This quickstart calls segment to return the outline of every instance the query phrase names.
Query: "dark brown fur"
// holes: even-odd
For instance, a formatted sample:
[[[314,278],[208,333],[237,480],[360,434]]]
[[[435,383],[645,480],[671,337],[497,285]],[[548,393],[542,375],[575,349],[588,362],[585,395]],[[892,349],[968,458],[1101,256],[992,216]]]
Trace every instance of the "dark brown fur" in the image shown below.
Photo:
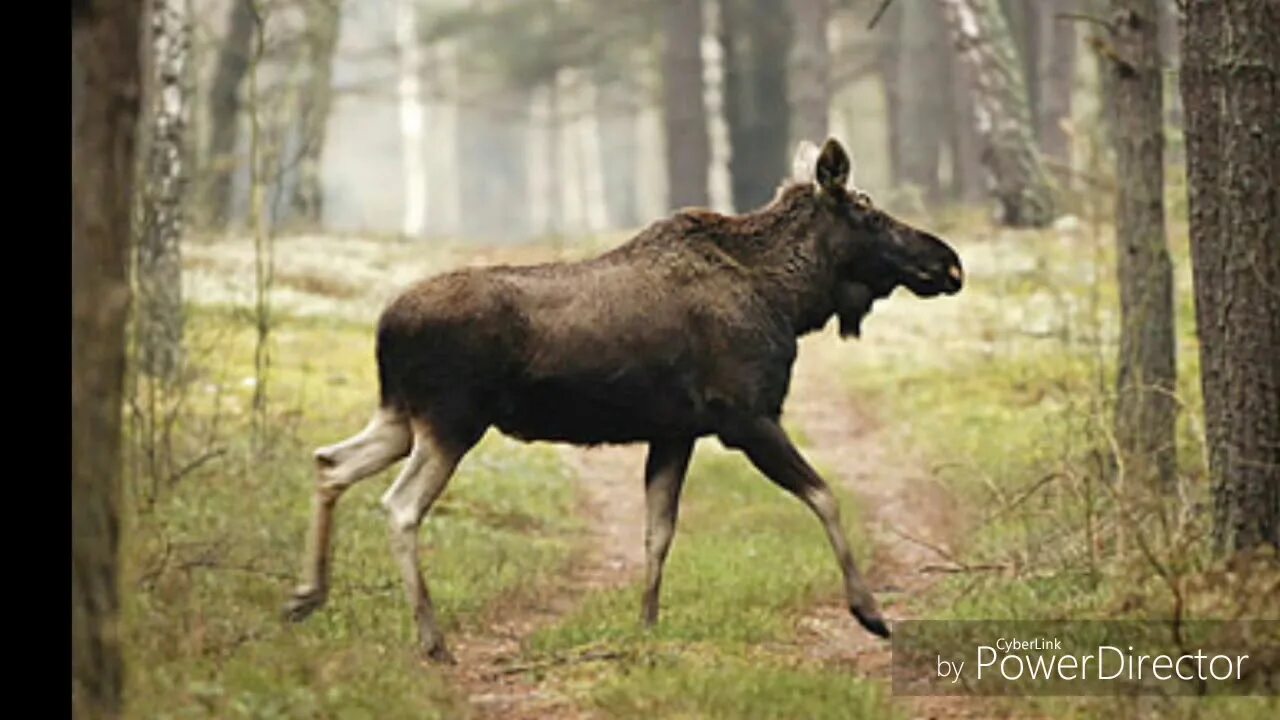
[[[491,425],[516,438],[589,444],[631,442],[715,434],[736,417],[780,416],[799,336],[822,327],[836,311],[839,298],[854,296],[860,306],[841,313],[842,322],[856,323],[875,297],[884,297],[903,279],[869,244],[849,241],[840,230],[849,217],[805,182],[787,186],[772,204],[755,213],[733,217],[692,209],[653,224],[627,243],[596,258],[579,262],[460,270],[423,281],[392,302],[379,322],[377,351],[383,405],[430,419],[432,427],[453,429],[464,443]]]

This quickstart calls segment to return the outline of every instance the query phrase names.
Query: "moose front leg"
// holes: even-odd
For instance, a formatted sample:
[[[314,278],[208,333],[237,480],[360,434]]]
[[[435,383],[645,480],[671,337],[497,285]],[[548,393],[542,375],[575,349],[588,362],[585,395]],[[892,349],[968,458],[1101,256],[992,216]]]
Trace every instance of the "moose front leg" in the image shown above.
[[[641,621],[646,626],[653,626],[658,619],[660,588],[664,563],[674,535],[679,499],[693,446],[692,439],[654,441],[650,444],[645,468],[646,518],[645,548],[646,552],[646,578]]]
[[[798,451],[783,429],[775,420],[762,417],[730,423],[719,435],[724,445],[742,450],[757,469],[770,479],[805,503],[820,519],[843,572],[847,599],[851,612],[864,628],[881,637],[889,637],[890,632],[879,612],[877,604],[857,568],[841,525],[838,503],[829,487]]]

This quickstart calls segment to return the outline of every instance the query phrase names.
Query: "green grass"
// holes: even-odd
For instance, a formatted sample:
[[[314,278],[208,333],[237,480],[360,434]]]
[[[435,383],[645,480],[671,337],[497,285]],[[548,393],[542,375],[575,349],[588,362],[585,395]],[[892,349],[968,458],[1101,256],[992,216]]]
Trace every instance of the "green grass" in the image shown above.
[[[844,718],[889,717],[881,689],[839,670],[802,662],[799,649],[788,645],[798,614],[820,600],[837,601],[842,587],[838,568],[819,523],[799,502],[767,482],[741,458],[704,443],[695,457],[683,498],[679,528],[665,572],[660,623],[650,632],[639,625],[639,586],[590,596],[574,613],[530,639],[532,658],[572,657],[602,651],[619,659],[568,673],[561,681],[580,686],[580,701],[600,707],[609,717],[773,717]],[[842,496],[846,528],[861,549],[850,500]]]
[[[301,625],[285,625],[278,614],[300,566],[313,481],[309,450],[359,431],[375,405],[371,329],[356,324],[282,317],[274,333],[266,439],[253,448],[248,414],[252,389],[242,381],[252,376],[252,334],[245,323],[226,310],[193,310],[188,320],[196,370],[173,435],[176,454],[195,458],[206,443],[221,448],[221,454],[171,486],[165,483],[149,510],[142,499],[151,486],[145,475],[132,467],[128,477],[130,518],[124,554],[124,638],[128,668],[128,714],[132,717],[324,717],[379,718],[456,716],[460,701],[442,679],[416,662],[411,615],[388,549],[385,517],[376,500],[395,472],[394,468],[353,488],[339,504],[332,589],[328,605]],[[469,455],[422,531],[423,563],[446,632],[479,626],[491,601],[554,575],[564,562],[574,536],[573,491],[566,471],[550,449],[519,445],[490,435]],[[204,436],[216,415],[219,429]]]
[[[947,301],[894,300],[869,318],[863,349],[846,357],[846,388],[865,407],[872,407],[904,451],[923,457],[955,501],[960,530],[950,544],[967,563],[1004,565],[1005,571],[961,573],[944,578],[911,605],[920,616],[935,619],[1169,619],[1179,609],[1161,570],[1177,578],[1185,618],[1276,617],[1277,607],[1265,588],[1276,579],[1274,565],[1257,564],[1258,574],[1223,572],[1205,537],[1208,490],[1203,468],[1202,407],[1185,223],[1172,225],[1179,380],[1178,467],[1186,500],[1169,502],[1185,510],[1185,525],[1163,533],[1150,518],[1135,524],[1122,513],[1106,467],[1119,311],[1108,227],[1103,234],[989,231],[961,221],[948,230],[966,261],[969,280],[963,293]],[[1276,698],[1226,698],[1136,702],[1114,698],[1025,699],[1015,700],[1022,712],[1060,717],[1267,717],[1277,712]],[[1149,544],[1150,558],[1135,537]]]

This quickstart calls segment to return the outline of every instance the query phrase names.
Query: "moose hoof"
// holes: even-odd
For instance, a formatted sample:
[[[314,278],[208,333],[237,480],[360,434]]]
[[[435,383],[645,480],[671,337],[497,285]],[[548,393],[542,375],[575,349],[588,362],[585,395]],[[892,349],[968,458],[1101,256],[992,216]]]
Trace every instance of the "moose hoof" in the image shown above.
[[[284,609],[284,618],[291,622],[300,622],[309,616],[323,605],[326,599],[326,593],[318,589],[301,588],[295,591],[286,603]]]
[[[851,612],[858,621],[865,629],[873,634],[886,639],[890,637],[891,633],[883,618],[874,610],[869,612],[861,610],[857,608],[851,608]]]
[[[454,656],[443,643],[438,643],[430,647],[423,649],[421,653],[422,659],[426,662],[433,665],[456,665],[457,661]]]

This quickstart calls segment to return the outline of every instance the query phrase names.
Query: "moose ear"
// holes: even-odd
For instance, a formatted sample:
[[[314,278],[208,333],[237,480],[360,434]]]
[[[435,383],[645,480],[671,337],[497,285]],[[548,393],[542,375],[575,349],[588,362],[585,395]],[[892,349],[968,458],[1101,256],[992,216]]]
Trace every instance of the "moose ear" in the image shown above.
[[[792,174],[792,179],[797,182],[813,182],[815,178],[814,174],[820,151],[814,143],[808,140],[803,140],[798,143],[796,151],[793,157]]]
[[[845,189],[850,178],[851,170],[851,161],[841,144],[834,138],[829,138],[824,144],[817,160],[815,171],[815,179],[820,189],[826,192],[832,192]]]

